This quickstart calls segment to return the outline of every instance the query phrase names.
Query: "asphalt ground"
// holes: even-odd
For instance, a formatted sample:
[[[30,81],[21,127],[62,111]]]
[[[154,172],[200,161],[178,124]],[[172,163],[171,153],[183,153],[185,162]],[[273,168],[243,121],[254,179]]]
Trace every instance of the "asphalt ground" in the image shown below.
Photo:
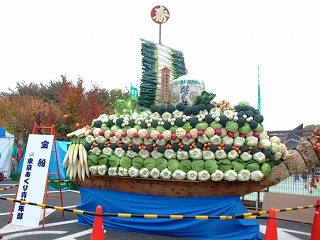
[[[92,226],[85,226],[78,223],[77,214],[68,211],[64,211],[64,216],[62,216],[62,211],[47,208],[44,226],[43,228],[41,220],[38,228],[34,228],[19,226],[10,223],[9,218],[12,205],[12,202],[0,199],[0,235],[2,240],[11,239],[38,240],[87,240],[91,238],[92,230]],[[285,221],[277,219],[278,238],[281,240],[309,240],[312,228],[312,224],[307,224],[299,222]],[[181,238],[168,236],[128,232],[105,229],[105,239],[112,240],[181,240],[187,238]],[[63,199],[64,207],[70,209],[75,209],[81,200],[79,191],[73,190],[63,190]],[[8,188],[5,190],[0,192],[0,198],[14,198],[16,188]],[[6,178],[2,181],[0,181],[0,189],[8,187],[18,183],[18,182],[8,178]],[[46,206],[60,206],[60,199],[55,197],[48,197]],[[260,225],[261,239],[264,239],[264,234],[266,229],[267,221],[266,219],[257,219]],[[51,191],[50,193],[56,195],[58,191]]]

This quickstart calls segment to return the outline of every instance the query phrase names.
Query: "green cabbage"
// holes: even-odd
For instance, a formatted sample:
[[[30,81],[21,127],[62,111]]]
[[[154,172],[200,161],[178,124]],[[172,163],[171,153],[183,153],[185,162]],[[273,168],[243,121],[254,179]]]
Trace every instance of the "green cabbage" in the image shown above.
[[[156,128],[156,129],[159,133],[163,133],[166,129],[161,125],[158,125]]]
[[[139,125],[135,125],[134,127],[138,132],[141,128],[141,126]]]
[[[260,166],[259,163],[254,160],[250,160],[248,163],[247,161],[246,168],[247,169],[251,172],[258,170],[260,170]]]
[[[144,160],[144,165],[149,171],[156,167],[157,163],[157,160],[151,157],[149,157]]]
[[[204,166],[205,170],[206,170],[211,174],[215,172],[218,168],[218,165],[216,160],[206,160],[204,164],[205,164]]]
[[[135,156],[132,160],[132,166],[137,169],[139,170],[144,167],[143,166],[144,159],[142,157],[138,156],[136,158]]]
[[[87,159],[89,167],[90,166],[98,165],[99,164],[98,160],[98,156],[91,152],[88,152]]]
[[[122,128],[115,124],[111,127],[111,131],[114,132],[115,132],[119,129],[120,129]]]
[[[210,128],[211,127],[216,130],[217,129],[221,129],[223,126],[218,122],[214,121],[210,124]]]
[[[192,166],[191,164],[192,170],[193,170],[197,172],[199,172],[203,170],[204,170],[204,168],[205,162],[202,160],[195,160],[193,161],[192,162]]]
[[[232,132],[236,132],[238,130],[238,126],[239,127],[237,122],[233,121],[229,121],[226,123],[226,127],[225,125],[226,130]]]
[[[159,157],[156,161],[156,168],[161,171],[162,170],[166,168],[167,166],[167,161],[168,163],[167,159],[166,159],[162,157],[160,159]]]
[[[261,171],[265,177],[266,177],[270,176],[271,172],[271,168],[270,164],[266,163],[263,163],[260,168]]]
[[[175,133],[178,128],[178,126],[174,125],[171,127],[170,127],[169,131],[173,133]]]
[[[128,125],[124,127],[121,129],[125,132],[127,132],[131,127]]]
[[[127,157],[128,156],[124,156],[120,158],[120,166],[124,168],[129,169],[131,166],[131,158]]]
[[[195,128],[198,130],[203,130],[203,131],[210,126],[209,125],[209,124],[205,122],[200,122],[196,124]]]
[[[245,168],[245,164],[244,161],[243,162],[240,158],[236,158],[236,159],[232,161],[232,168],[237,172],[239,172]]]
[[[192,130],[193,128],[188,121],[185,123],[184,124],[182,127],[186,132],[190,132],[191,128]]]
[[[150,128],[147,128],[147,132],[150,133],[154,130],[156,129],[152,127],[148,127]]]
[[[179,161],[176,159],[170,159],[167,164],[168,169],[172,172],[173,172],[178,169],[179,169]]]
[[[107,165],[108,163],[108,155],[104,154],[102,154],[98,157],[98,161],[99,165]]]
[[[244,126],[238,128],[238,130],[240,133],[247,134],[251,131],[251,129],[250,125],[246,122]]]
[[[221,160],[220,160],[216,163],[218,163],[219,170],[222,170],[220,171],[225,172],[231,169],[232,168],[232,164],[230,160],[228,159],[223,159]]]
[[[101,125],[101,129],[105,131],[107,130],[111,130],[110,129],[107,125],[108,124],[104,123]]]
[[[115,155],[111,155],[109,158],[109,163],[110,167],[118,167],[120,163],[120,159],[119,157]]]
[[[179,169],[180,169],[185,172],[187,172],[192,169],[191,167],[192,163],[191,160],[183,160],[179,162]]]
[[[259,123],[258,122],[258,126],[253,130],[258,132],[261,133],[264,131],[264,127]]]

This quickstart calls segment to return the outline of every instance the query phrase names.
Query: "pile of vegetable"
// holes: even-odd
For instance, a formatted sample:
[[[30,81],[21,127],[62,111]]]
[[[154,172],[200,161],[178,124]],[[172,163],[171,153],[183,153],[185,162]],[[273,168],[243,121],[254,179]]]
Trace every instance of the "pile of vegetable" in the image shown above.
[[[193,105],[185,106],[182,102],[175,106],[169,105],[152,105],[148,108],[139,106],[136,99],[119,100],[114,115],[101,114],[98,118],[94,119],[89,129],[81,129],[69,134],[72,139],[64,165],[68,166],[68,176],[72,179],[78,177],[83,180],[91,174],[101,175],[142,178],[186,180],[193,181],[260,181],[270,175],[273,166],[280,164],[289,154],[284,144],[275,136],[269,137],[263,126],[264,117],[253,107],[246,102],[240,102],[233,106],[226,100],[218,102],[214,101],[215,95],[204,91],[196,100]],[[82,146],[75,150],[77,144]]]

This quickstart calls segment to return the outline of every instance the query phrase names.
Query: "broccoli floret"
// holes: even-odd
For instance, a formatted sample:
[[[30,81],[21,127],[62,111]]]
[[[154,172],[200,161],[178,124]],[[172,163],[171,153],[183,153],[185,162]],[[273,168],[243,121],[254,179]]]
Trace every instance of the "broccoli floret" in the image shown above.
[[[164,106],[159,106],[158,108],[158,112],[161,116],[165,111],[166,113],[166,107]]]
[[[133,149],[131,150],[135,152],[138,153],[140,149],[139,150],[139,145],[135,144],[133,144],[131,149]]]
[[[221,114],[219,123],[224,127],[229,120],[227,116],[223,115],[222,116]]]
[[[150,111],[153,113],[158,111],[158,106],[154,104],[152,106],[151,104]]]
[[[254,154],[261,151],[260,150],[257,146],[252,146],[251,154],[253,155]]]
[[[159,153],[164,153],[166,149],[166,146],[164,145],[159,145],[157,150],[158,150]]]
[[[184,111],[183,109],[183,113],[187,116],[190,116],[192,112],[192,107],[190,106],[185,106]]]
[[[254,114],[258,114],[259,112],[260,111],[251,106],[248,106],[247,109],[248,111],[252,111]]]
[[[263,149],[262,152],[265,156],[267,158],[269,158],[272,153],[272,150],[270,149]]]
[[[226,153],[229,153],[232,149],[232,145],[230,144],[225,144],[224,149]]]
[[[104,146],[105,148],[104,143],[100,142],[102,143],[98,143],[98,148],[101,150],[103,150]]]
[[[239,116],[237,122],[239,126],[239,127],[243,127],[245,125],[246,121],[244,118]]]
[[[128,144],[124,143],[123,143],[121,147],[123,150],[127,151],[128,149]]]
[[[100,120],[97,120],[94,125],[96,126],[94,127],[101,128],[101,125],[104,123]]]
[[[179,144],[177,143],[173,143],[171,149],[176,152],[179,150]]]
[[[218,146],[213,144],[211,144],[210,147],[210,152],[211,150],[214,154],[218,149]]]
[[[146,129],[147,129],[147,125],[143,120],[140,125],[141,128]]]
[[[254,129],[258,126],[258,122],[254,120],[251,120],[249,123],[250,127],[253,129]]]
[[[205,116],[205,122],[208,122],[206,123],[211,124],[214,120],[212,116],[213,115],[208,114],[206,115]]]
[[[247,145],[244,145],[240,147],[241,152],[247,152],[249,149]]]
[[[110,147],[113,151],[114,150],[119,146],[115,143],[111,143]]]
[[[249,117],[254,117],[254,115],[255,115],[253,111],[249,110],[248,110],[244,112],[246,113],[245,114]]]
[[[197,148],[202,150],[204,145],[205,144],[203,144],[199,142],[197,142],[196,145]]]
[[[175,111],[176,109],[173,105],[169,104],[168,106],[167,104],[166,111],[170,113],[171,113]]]
[[[135,125],[135,120],[134,119],[130,119],[128,125],[133,128]]]
[[[175,121],[175,125],[179,127],[182,127],[184,124],[183,120],[181,119],[183,118],[177,118]]]
[[[201,110],[205,110],[206,108],[206,104],[202,103],[199,104],[199,109]]]
[[[156,120],[152,120],[151,125],[151,127],[156,128],[158,125],[158,121]]]
[[[238,117],[240,117],[241,115],[241,118],[244,114],[245,116],[245,111],[239,111],[238,113]]]
[[[146,150],[151,153],[154,149],[153,145],[152,144],[149,144],[146,146]]]
[[[258,123],[262,123],[264,121],[264,117],[263,116],[259,114],[255,114],[254,116],[254,120],[258,122]]]
[[[86,142],[84,146],[87,151],[88,152],[91,148],[91,143],[87,142]]]
[[[121,127],[122,122],[123,124],[124,119],[122,118],[118,118],[116,121],[116,125],[117,125]]]
[[[196,105],[192,106],[191,110],[192,108],[191,112],[193,115],[197,115],[200,111],[200,109],[199,105]]]
[[[163,127],[167,130],[169,130],[171,126],[171,123],[167,120],[165,120],[164,123]]]
[[[189,119],[189,121],[190,125],[194,128],[197,124],[198,122],[198,118],[197,117],[193,117]]]
[[[187,151],[191,150],[190,149],[190,145],[186,144],[184,144],[182,150]]]
[[[185,109],[185,105],[181,102],[182,103],[179,103],[176,105],[176,109],[180,111],[183,111]]]
[[[272,161],[268,161],[267,164],[269,164],[271,168],[273,167],[275,163]]]
[[[111,120],[106,121],[108,122],[106,123],[109,128],[111,128],[114,124],[113,120],[109,119]]]

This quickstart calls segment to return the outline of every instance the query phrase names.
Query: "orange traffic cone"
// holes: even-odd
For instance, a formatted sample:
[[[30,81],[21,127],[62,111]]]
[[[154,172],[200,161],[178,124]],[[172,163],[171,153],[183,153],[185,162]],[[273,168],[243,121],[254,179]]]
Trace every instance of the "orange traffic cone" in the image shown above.
[[[265,236],[264,240],[278,240],[277,227],[276,218],[275,209],[273,208],[271,208],[269,212],[267,224]]]
[[[103,222],[103,218],[102,213],[103,215],[102,208],[99,204],[96,208],[96,214],[94,218],[94,222],[93,226],[92,233],[90,240],[105,240],[104,233]]]
[[[320,239],[320,214],[319,216],[320,208],[320,199],[318,199],[317,202],[317,206],[315,212],[313,223],[312,227],[311,236],[310,240],[316,240]]]

